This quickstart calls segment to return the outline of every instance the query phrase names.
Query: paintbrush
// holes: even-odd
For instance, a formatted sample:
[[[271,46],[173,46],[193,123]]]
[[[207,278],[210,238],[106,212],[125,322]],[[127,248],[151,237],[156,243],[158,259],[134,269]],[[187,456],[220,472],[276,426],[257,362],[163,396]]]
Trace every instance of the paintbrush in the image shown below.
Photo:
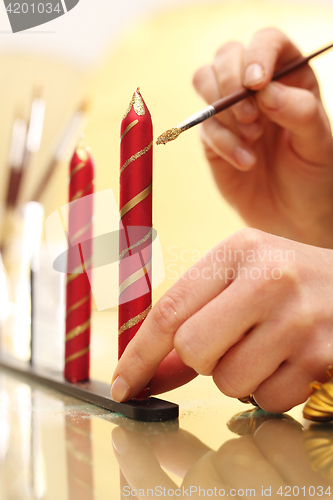
[[[18,204],[20,191],[22,186],[22,182],[31,161],[31,156],[39,151],[42,135],[44,122],[45,106],[45,102],[41,95],[41,89],[37,87],[34,91],[34,95],[31,106],[29,122],[27,130],[23,129],[23,124],[20,124],[21,130],[19,131],[20,135],[20,140],[25,139],[25,141],[23,153],[17,154],[21,159],[20,164],[12,165],[10,176],[6,202],[7,206],[15,208]],[[21,144],[19,144],[19,148],[21,148]],[[27,133],[25,138],[26,131]]]
[[[165,144],[175,139],[183,132],[217,114],[223,111],[242,100],[247,98],[256,93],[257,92],[246,88],[243,88],[238,91],[228,96],[222,98],[194,114],[173,128],[166,131],[157,138],[156,144]],[[306,57],[302,56],[283,66],[274,73],[272,80],[277,80],[283,77],[307,64],[309,60],[328,50],[333,47],[333,42],[327,46],[313,53]]]
[[[88,103],[85,99],[81,104],[62,131],[51,160],[33,193],[31,200],[38,202],[45,192],[59,163],[63,161],[68,155],[72,153],[78,140],[79,134],[84,127],[87,120]]]

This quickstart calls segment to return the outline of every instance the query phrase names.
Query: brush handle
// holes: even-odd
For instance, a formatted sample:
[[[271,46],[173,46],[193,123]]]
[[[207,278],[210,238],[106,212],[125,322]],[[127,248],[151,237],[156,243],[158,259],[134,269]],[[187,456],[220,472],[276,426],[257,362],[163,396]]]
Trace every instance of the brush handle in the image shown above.
[[[305,57],[302,56],[292,61],[276,71],[274,73],[272,80],[277,80],[285,76],[294,71],[307,64],[309,60],[326,51],[333,47],[333,43]],[[257,92],[249,89],[244,88],[236,92],[213,103],[211,106],[215,109],[215,113],[218,113],[226,109],[240,101],[256,93]]]

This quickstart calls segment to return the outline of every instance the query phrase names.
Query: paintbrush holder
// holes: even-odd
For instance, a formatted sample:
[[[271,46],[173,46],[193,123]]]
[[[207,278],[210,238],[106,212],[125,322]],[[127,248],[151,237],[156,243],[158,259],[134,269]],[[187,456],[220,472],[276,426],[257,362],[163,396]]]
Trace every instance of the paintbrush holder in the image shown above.
[[[3,331],[3,345],[4,351],[9,353],[20,359],[26,360],[30,358],[31,301],[31,287],[30,283],[31,269],[31,262],[35,255],[39,246],[43,216],[42,206],[35,202],[31,202],[8,212],[3,229],[3,258],[4,266],[8,276],[8,292],[9,300],[8,315]]]

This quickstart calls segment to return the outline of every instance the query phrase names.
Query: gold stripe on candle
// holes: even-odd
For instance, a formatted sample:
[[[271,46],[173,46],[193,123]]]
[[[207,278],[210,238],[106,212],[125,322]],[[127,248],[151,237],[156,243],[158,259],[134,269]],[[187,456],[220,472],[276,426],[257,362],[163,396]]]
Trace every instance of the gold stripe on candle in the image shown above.
[[[119,256],[119,261],[123,258],[126,253],[134,248],[135,248],[139,246],[143,243],[148,240],[152,233],[152,227],[149,231],[141,240],[134,244],[123,250]]]
[[[94,488],[89,484],[85,483],[76,476],[74,476],[75,475],[71,473],[71,476],[73,476],[73,482],[74,480],[78,485],[78,486],[86,490],[87,491],[91,491],[94,495],[95,491]],[[89,461],[89,464],[91,464],[91,461]],[[89,497],[92,498],[94,497]]]
[[[131,275],[122,282],[119,287],[119,296],[130,286],[148,273],[151,268],[151,261],[150,259],[146,265],[138,270]]]
[[[76,268],[74,269],[72,273],[68,273],[67,278],[67,284],[77,277],[86,272],[86,269],[91,265],[92,259],[90,259],[86,262],[83,262],[83,264],[81,264]]]
[[[118,332],[118,335],[122,334],[124,331],[134,326],[145,319],[152,307],[151,303],[146,309],[133,318],[132,318],[122,325]]]
[[[91,432],[88,432],[74,425],[68,423],[67,419],[66,421],[66,429],[69,429],[70,431],[75,433],[83,437],[87,438],[91,438],[92,436]]]
[[[84,355],[89,352],[89,347],[87,347],[69,356],[65,359],[65,364],[74,360]]]
[[[71,330],[67,333],[65,338],[66,342],[67,342],[73,339],[79,335],[83,333],[87,330],[90,325],[91,319],[90,321],[90,317],[87,321]]]
[[[72,236],[71,235],[70,241],[71,239],[71,244],[73,245],[75,244],[75,240],[85,232],[92,224],[92,218],[84,227],[79,230]]]
[[[85,168],[85,163],[83,162],[81,163],[79,163],[72,171],[70,175],[70,179],[68,180],[71,180],[77,172],[81,170],[84,166]]]
[[[74,195],[70,201],[71,202],[77,200],[77,199],[82,197],[84,194],[85,193],[90,190],[93,185],[93,182],[92,182],[88,184],[84,189],[79,191]]]
[[[138,123],[138,120],[135,120],[128,125],[123,133],[120,138],[120,141],[122,141],[122,140],[127,133]]]
[[[120,218],[121,218],[149,195],[152,190],[152,184],[151,184],[146,188],[124,205],[120,211]]]
[[[67,451],[77,460],[84,463],[89,464],[91,463],[91,461],[89,457],[85,454],[76,449],[74,445],[70,442],[67,442],[66,445]]]
[[[90,297],[90,291],[86,296],[77,302],[73,305],[67,310],[66,317],[72,312],[86,302]]]
[[[153,140],[149,145],[140,151],[131,156],[123,165],[120,170],[120,175],[129,164],[137,159],[142,156],[149,151],[152,146],[153,142]]]
[[[69,273],[67,276],[67,284],[69,283],[76,278],[82,274],[83,274],[82,272],[80,273]],[[82,270],[82,265],[81,268]]]

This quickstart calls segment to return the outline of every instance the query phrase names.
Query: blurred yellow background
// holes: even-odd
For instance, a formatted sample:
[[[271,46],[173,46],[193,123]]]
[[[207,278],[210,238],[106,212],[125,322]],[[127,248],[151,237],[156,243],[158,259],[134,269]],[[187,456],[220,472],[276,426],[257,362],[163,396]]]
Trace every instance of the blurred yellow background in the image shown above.
[[[194,3],[168,9],[131,21],[114,43],[102,65],[89,71],[60,60],[23,55],[1,55],[1,66],[3,94],[7,99],[2,98],[2,132],[0,139],[2,170],[2,198],[5,192],[6,167],[12,122],[16,112],[21,109],[27,116],[34,84],[43,84],[46,103],[46,115],[41,150],[33,160],[23,187],[22,199],[27,200],[52,155],[54,144],[62,125],[72,114],[84,97],[88,97],[90,102],[89,119],[85,132],[96,166],[96,191],[112,187],[117,199],[118,193],[119,133],[120,122],[134,90],[138,85],[153,117],[155,138],[166,129],[172,127],[204,105],[190,84],[193,74],[200,65],[210,63],[217,48],[226,41],[233,39],[247,43],[255,31],[265,26],[275,26],[284,30],[307,54],[329,42],[333,29],[333,6],[325,2],[279,2],[263,0],[244,0],[233,2]],[[154,225],[159,235],[164,253],[166,278],[154,293],[154,299],[158,298],[192,262],[223,238],[244,225],[239,217],[223,200],[215,187],[203,154],[198,136],[198,128],[194,128],[169,145],[154,147]],[[46,217],[67,202],[67,163],[62,163],[58,168],[42,199]],[[333,96],[331,90],[333,78],[333,51],[310,63],[317,71],[328,112],[333,114]]]

